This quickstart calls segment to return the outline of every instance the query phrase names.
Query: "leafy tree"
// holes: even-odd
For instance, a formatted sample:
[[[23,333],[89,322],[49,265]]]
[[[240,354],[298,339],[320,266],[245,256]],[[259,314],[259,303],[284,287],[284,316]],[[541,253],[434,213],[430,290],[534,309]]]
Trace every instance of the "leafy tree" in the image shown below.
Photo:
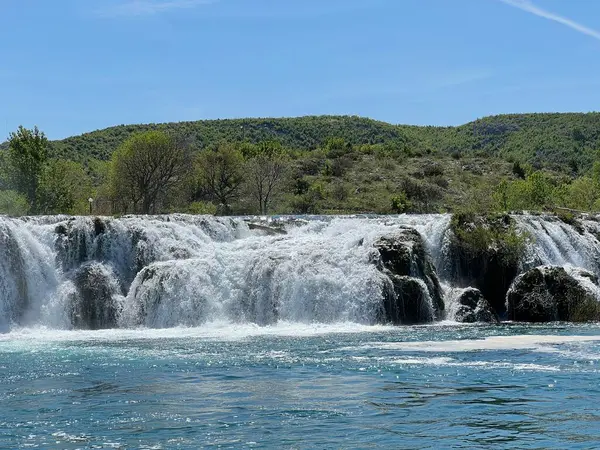
[[[286,157],[285,152],[280,143],[275,141],[268,141],[262,143],[255,147],[247,150],[246,154],[248,158],[245,165],[246,182],[250,193],[258,204],[259,214],[267,214],[274,193],[282,180],[286,167]]]
[[[29,206],[27,200],[25,196],[15,191],[5,190],[0,190],[0,214],[6,214],[12,216],[17,216],[24,215],[28,213]]]
[[[191,160],[188,147],[177,141],[165,133],[158,131],[148,131],[148,132],[136,134],[129,138],[113,155],[111,177],[112,195],[116,198],[122,200],[123,206],[132,205],[135,211],[145,214],[156,212],[160,202],[165,200],[170,190],[176,187],[184,182],[190,170]]]
[[[36,127],[32,130],[20,126],[17,131],[9,134],[8,151],[6,161],[7,165],[6,169],[9,186],[13,189],[25,196],[33,212],[38,212],[37,199],[37,192],[41,175],[48,158],[48,141],[44,133]]]
[[[187,212],[191,214],[202,215],[214,215],[218,212],[216,206],[211,203],[207,202],[203,202],[197,201],[190,204]]]
[[[598,197],[598,187],[594,181],[594,180],[588,177],[581,177],[576,179],[567,187],[566,198],[566,206],[572,209],[587,211],[594,209],[594,205]]]
[[[542,209],[548,205],[550,201],[552,192],[552,188],[544,174],[539,171],[529,174],[526,180],[530,198],[531,206],[537,209]]]
[[[493,196],[496,203],[498,209],[503,212],[506,212],[510,210],[510,186],[509,182],[504,178],[499,184],[494,191]]]
[[[352,146],[345,141],[343,137],[331,137],[326,140],[324,148],[328,157],[332,159],[342,156],[348,152],[352,150]]]
[[[215,151],[207,150],[198,155],[197,162],[198,178],[201,189],[207,193],[211,200],[216,200],[217,204],[221,205],[223,212],[227,214],[230,213],[230,204],[237,199],[239,195],[240,187],[243,181],[243,159],[242,154],[231,145],[220,145]]]
[[[412,206],[411,202],[408,199],[405,192],[401,191],[401,192],[391,198],[391,208],[393,213],[400,214],[407,212]]]
[[[47,214],[69,213],[74,214],[85,214],[88,209],[88,199],[92,193],[91,181],[80,164],[72,161],[55,159],[50,161],[45,165],[40,178],[37,195],[37,202],[40,212]]]
[[[319,210],[320,203],[325,197],[324,186],[320,183],[316,183],[311,185],[306,193],[295,197],[292,203],[292,207],[294,212],[302,214],[316,214]]]

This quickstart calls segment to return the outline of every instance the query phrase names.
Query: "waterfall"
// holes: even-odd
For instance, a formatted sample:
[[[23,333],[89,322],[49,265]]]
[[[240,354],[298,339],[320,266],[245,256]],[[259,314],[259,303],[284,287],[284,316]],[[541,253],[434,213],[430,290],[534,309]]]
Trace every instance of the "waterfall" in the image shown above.
[[[570,265],[583,268],[600,275],[600,224],[595,217],[583,218],[572,224],[568,224],[553,216],[538,216],[525,214],[514,216],[520,229],[528,235],[533,242],[528,248],[528,254],[524,264],[527,268],[542,265]]]
[[[15,218],[0,217],[0,331],[26,326],[41,326],[62,329],[198,326],[210,322],[249,323],[268,325],[281,321],[308,323],[350,322],[372,324],[381,322],[385,298],[391,281],[374,262],[375,242],[404,226],[419,232],[437,270],[451,263],[446,261],[450,215],[351,216],[253,217],[223,218],[175,214],[162,216],[127,216],[119,218],[54,216]],[[596,274],[600,273],[600,224],[592,218],[570,225],[550,216],[514,215],[517,226],[531,237],[524,268],[547,264],[584,268]],[[448,288],[446,292],[447,307],[458,291]],[[424,282],[416,279],[421,291],[428,292]],[[595,289],[591,282],[581,279],[591,289]]]

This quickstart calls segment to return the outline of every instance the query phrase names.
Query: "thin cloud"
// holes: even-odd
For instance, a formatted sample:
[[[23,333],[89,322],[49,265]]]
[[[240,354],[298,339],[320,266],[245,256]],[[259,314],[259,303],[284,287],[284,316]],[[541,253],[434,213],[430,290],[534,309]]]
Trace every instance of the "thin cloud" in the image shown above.
[[[558,23],[566,26],[574,30],[598,40],[600,40],[600,31],[595,30],[565,17],[551,12],[541,8],[533,3],[529,0],[499,0],[502,2],[513,7],[517,8],[535,15]]]
[[[107,17],[130,16],[146,16],[169,12],[174,10],[189,9],[203,5],[214,3],[219,0],[128,0],[107,8],[97,11],[100,16]]]

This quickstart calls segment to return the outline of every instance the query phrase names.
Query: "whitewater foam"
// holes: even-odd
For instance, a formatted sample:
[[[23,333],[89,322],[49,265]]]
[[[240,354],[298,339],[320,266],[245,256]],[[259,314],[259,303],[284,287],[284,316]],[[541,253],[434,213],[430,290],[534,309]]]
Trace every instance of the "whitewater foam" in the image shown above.
[[[382,325],[375,325],[369,326],[356,323],[312,324],[306,324],[283,322],[270,326],[261,326],[250,323],[237,324],[233,325],[229,322],[213,322],[205,324],[201,327],[178,327],[159,329],[140,328],[136,329],[84,330],[62,330],[43,327],[23,328],[0,335],[0,342],[15,342],[46,343],[72,341],[85,341],[114,342],[133,340],[158,341],[166,339],[195,339],[217,341],[233,341],[262,336],[301,337],[308,337],[334,334],[378,333],[392,331],[395,327]]]
[[[481,339],[473,339],[438,341],[398,342],[375,342],[362,345],[365,348],[373,348],[406,352],[414,352],[412,351],[441,353],[448,352],[465,352],[482,351],[505,350],[535,350],[543,352],[554,352],[554,348],[547,346],[572,343],[593,342],[600,342],[600,336],[580,336],[572,335],[568,336],[558,335],[513,335],[511,336],[492,336]]]
[[[165,216],[126,216],[121,218],[50,216],[15,219],[0,217],[0,332],[28,325],[67,330],[76,327],[114,326],[125,328],[195,327],[210,323],[273,325],[279,322],[316,323],[330,324],[348,322],[372,325],[382,321],[382,297],[389,280],[373,265],[374,241],[400,227],[412,227],[420,233],[438,269],[452,262],[445,261],[450,215],[407,215],[361,218],[352,216],[299,218],[257,218],[251,219],[280,227],[285,234],[251,230],[243,218],[221,218],[177,214]],[[528,261],[523,265],[556,264],[565,266],[591,292],[600,299],[600,290],[589,278],[579,277],[576,268],[583,268],[600,275],[600,244],[595,236],[600,232],[600,225],[592,220],[584,221],[581,230],[554,218],[522,215],[515,216],[518,226],[532,237]],[[90,319],[103,316],[102,302],[85,302],[85,290],[77,280],[86,279],[85,269],[93,264],[111,296],[109,303],[115,310],[115,318],[104,322]],[[457,291],[450,288],[446,291],[447,320],[452,320]]]

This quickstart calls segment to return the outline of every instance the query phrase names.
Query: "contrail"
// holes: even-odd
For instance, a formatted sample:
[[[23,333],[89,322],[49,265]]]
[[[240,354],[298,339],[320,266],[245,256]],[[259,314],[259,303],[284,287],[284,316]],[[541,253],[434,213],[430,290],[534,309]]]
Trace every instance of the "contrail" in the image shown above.
[[[133,16],[152,15],[178,9],[187,9],[202,5],[214,3],[219,0],[129,0],[117,5],[97,11],[99,15],[107,17],[120,16]]]
[[[543,18],[559,23],[598,40],[600,40],[600,32],[576,22],[570,19],[543,9],[535,5],[530,0],[499,0],[506,4],[517,8]]]

